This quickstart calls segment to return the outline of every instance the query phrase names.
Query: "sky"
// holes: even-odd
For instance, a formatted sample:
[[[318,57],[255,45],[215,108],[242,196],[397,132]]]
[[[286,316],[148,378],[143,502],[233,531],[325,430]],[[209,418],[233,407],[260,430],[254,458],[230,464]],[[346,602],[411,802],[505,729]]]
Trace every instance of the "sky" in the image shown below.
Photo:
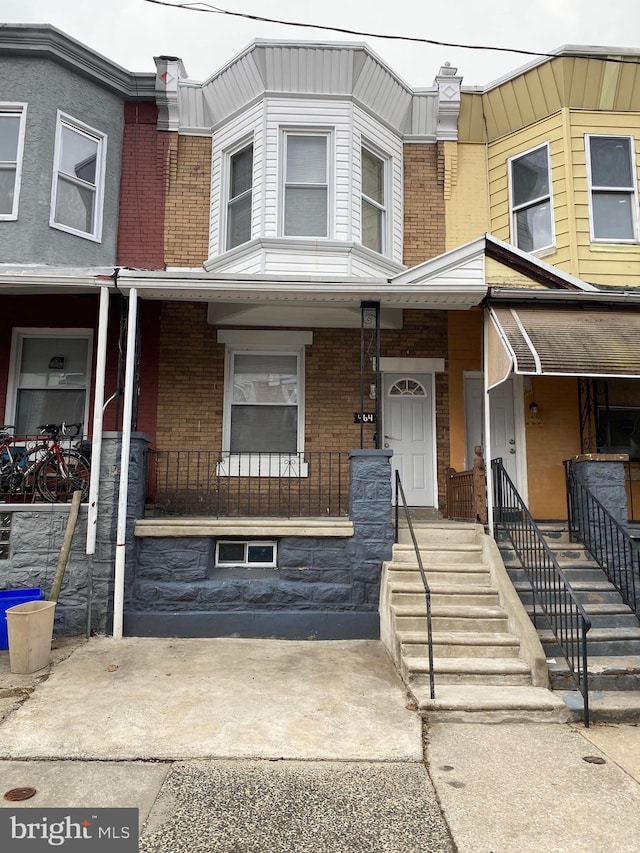
[[[204,81],[256,38],[298,40],[366,42],[392,70],[413,87],[431,86],[439,68],[447,61],[457,68],[465,86],[484,85],[532,61],[534,57],[488,50],[464,49],[407,42],[266,23],[229,16],[166,7],[137,0],[0,0],[0,16],[3,23],[49,23],[132,72],[155,72],[153,55],[181,56],[190,78]],[[435,3],[428,0],[333,0],[212,0],[211,7],[282,20],[340,27],[371,33],[418,37],[436,41],[546,52],[566,44],[615,46],[640,49],[640,0],[583,0],[462,0]],[[166,0],[173,5],[180,0]]]

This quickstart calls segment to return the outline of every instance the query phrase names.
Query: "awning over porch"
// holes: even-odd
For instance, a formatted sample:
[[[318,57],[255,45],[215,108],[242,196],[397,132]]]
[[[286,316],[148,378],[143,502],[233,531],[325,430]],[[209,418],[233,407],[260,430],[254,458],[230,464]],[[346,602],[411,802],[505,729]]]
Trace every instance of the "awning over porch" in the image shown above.
[[[511,372],[529,375],[623,377],[640,377],[640,311],[625,307],[576,308],[560,306],[526,305],[499,306],[491,305],[489,311],[487,350],[488,360],[486,367],[489,388],[495,387],[507,379]]]

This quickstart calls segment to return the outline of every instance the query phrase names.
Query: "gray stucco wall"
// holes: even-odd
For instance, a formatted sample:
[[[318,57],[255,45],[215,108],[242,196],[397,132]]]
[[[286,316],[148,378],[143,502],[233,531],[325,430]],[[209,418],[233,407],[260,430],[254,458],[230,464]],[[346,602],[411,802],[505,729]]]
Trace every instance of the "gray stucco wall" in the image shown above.
[[[48,60],[35,58],[0,57],[0,102],[14,102],[27,103],[25,140],[18,217],[17,221],[0,221],[0,263],[41,264],[64,266],[105,266],[115,264],[116,254],[117,224],[124,115],[122,99],[84,78]],[[102,240],[97,242],[49,226],[57,109],[107,135],[106,181],[104,198]]]

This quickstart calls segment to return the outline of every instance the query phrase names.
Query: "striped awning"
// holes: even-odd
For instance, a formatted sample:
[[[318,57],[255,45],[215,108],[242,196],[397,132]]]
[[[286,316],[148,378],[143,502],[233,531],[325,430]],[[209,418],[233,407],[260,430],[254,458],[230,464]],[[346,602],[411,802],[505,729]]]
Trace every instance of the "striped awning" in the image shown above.
[[[508,307],[494,306],[489,307],[488,358],[487,372],[490,389],[506,380],[511,373],[534,375],[613,377],[640,377],[640,312],[627,308],[578,309],[570,307],[517,305]]]

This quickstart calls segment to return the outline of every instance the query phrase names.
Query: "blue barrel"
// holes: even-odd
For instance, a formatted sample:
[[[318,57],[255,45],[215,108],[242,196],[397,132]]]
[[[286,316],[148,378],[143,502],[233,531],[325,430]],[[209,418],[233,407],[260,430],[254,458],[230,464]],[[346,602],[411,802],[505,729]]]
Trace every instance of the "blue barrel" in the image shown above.
[[[9,648],[8,639],[7,620],[6,613],[7,609],[16,605],[35,600],[42,600],[44,597],[42,589],[38,588],[23,589],[0,590],[0,650],[5,650]]]

